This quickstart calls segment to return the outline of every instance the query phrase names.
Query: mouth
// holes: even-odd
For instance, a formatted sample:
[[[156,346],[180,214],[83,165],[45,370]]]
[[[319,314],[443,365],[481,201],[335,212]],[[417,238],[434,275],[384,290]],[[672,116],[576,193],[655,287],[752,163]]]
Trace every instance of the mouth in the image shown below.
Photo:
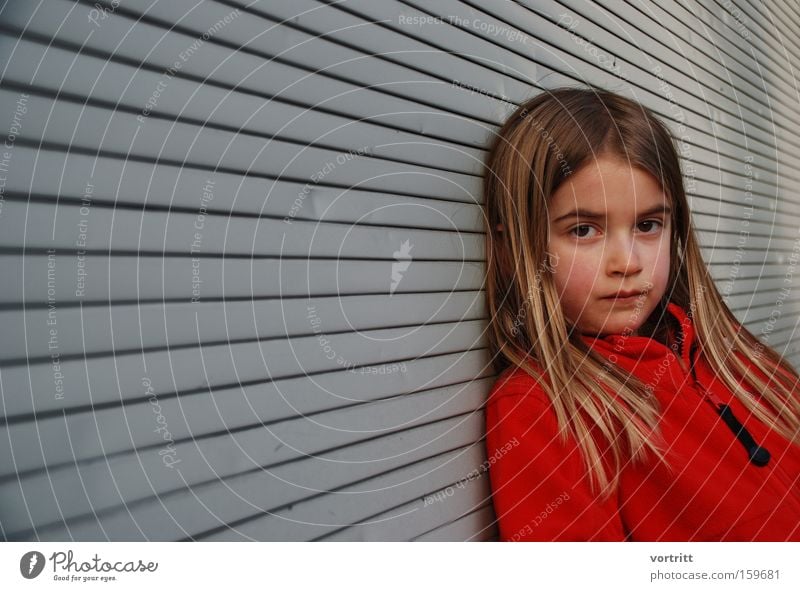
[[[623,291],[612,295],[601,298],[607,300],[623,303],[632,302],[646,295],[646,291]]]

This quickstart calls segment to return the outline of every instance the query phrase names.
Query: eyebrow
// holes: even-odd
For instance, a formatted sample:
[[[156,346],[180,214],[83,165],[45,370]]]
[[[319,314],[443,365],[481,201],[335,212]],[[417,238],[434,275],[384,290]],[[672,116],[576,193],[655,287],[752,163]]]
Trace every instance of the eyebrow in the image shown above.
[[[579,208],[555,219],[552,223],[557,223],[565,219],[577,217],[580,218],[597,219],[605,217],[606,213],[599,213]],[[659,213],[668,214],[672,213],[669,205],[657,205],[640,213],[638,217],[643,217]]]

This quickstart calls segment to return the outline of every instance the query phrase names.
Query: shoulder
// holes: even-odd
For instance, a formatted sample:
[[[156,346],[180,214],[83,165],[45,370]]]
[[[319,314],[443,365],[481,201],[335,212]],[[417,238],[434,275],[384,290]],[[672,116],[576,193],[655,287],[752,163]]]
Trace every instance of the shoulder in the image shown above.
[[[555,408],[542,384],[547,378],[538,365],[532,364],[531,368],[536,378],[520,367],[510,367],[500,373],[490,391],[486,401],[485,414],[487,431],[496,435],[510,431],[528,433],[533,425],[537,436],[551,437],[559,429]]]
[[[541,384],[547,379],[545,374],[538,365],[532,363],[531,367],[537,377],[535,378],[522,368],[513,366],[506,369],[498,375],[489,393],[487,400],[487,405],[494,405],[503,400],[520,396],[524,397],[530,402],[536,402],[540,404],[549,404],[549,399]]]
[[[555,410],[549,397],[540,382],[544,379],[535,364],[533,368],[538,377],[531,376],[525,369],[517,367],[508,368],[499,375],[491,389],[485,407],[486,439],[487,446],[492,453],[509,441],[518,441],[523,449],[531,447],[538,449],[552,441],[560,430]]]
[[[541,447],[544,441],[547,445],[559,438],[566,446],[570,436],[570,429],[559,420],[559,412],[542,384],[550,384],[549,378],[537,363],[531,361],[531,368],[536,377],[530,375],[525,369],[518,367],[507,368],[499,375],[490,391],[485,407],[485,421],[487,433],[487,443],[491,446],[510,438],[518,436],[527,444]],[[568,446],[576,447],[573,440]]]

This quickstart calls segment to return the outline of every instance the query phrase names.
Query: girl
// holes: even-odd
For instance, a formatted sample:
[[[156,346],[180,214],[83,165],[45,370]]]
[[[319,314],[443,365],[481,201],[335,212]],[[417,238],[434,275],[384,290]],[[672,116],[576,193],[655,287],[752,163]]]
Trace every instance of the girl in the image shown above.
[[[501,540],[800,541],[800,376],[776,351],[756,339],[731,313],[706,269],[692,224],[674,141],[666,127],[643,105],[608,91],[563,88],[544,92],[519,107],[500,130],[490,150],[484,184],[487,227],[487,299],[490,312],[490,344],[498,377],[485,407],[490,478]]]

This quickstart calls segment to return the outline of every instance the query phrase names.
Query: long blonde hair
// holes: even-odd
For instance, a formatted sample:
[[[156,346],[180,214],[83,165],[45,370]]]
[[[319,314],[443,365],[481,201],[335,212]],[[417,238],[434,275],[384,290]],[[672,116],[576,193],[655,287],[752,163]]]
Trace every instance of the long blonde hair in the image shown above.
[[[670,301],[690,311],[700,352],[720,380],[762,421],[795,443],[800,429],[800,402],[794,391],[800,376],[775,350],[756,339],[731,313],[707,271],[692,223],[674,139],[667,128],[644,105],[603,89],[560,88],[545,91],[519,106],[496,134],[488,155],[484,180],[489,341],[495,369],[499,372],[511,366],[522,368],[541,385],[556,411],[562,442],[571,434],[580,445],[593,489],[606,497],[616,490],[622,462],[646,462],[648,450],[668,466],[658,428],[659,404],[639,379],[607,360],[584,343],[563,315],[552,276],[547,242],[549,234],[547,204],[561,182],[599,154],[614,155],[654,176],[671,202],[673,217],[670,251],[669,289],[644,325],[650,337],[665,341],[667,316],[666,305]],[[611,478],[593,435],[597,430],[609,443],[613,461]],[[768,378],[760,379],[733,351],[738,351]],[[764,408],[747,389],[760,393],[769,408]]]

